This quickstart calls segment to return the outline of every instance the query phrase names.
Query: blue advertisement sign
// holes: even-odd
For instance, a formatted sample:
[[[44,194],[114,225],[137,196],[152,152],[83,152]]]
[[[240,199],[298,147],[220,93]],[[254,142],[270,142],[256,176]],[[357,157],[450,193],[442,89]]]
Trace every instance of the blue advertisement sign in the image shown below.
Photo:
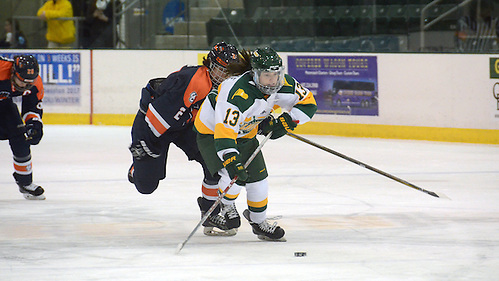
[[[38,61],[40,69],[40,77],[42,78],[44,90],[44,96],[43,101],[45,105],[79,105],[81,100],[81,82],[80,78],[81,64],[80,65],[81,60],[80,53],[68,52],[53,52],[49,53],[22,53],[25,54],[30,54],[36,57]],[[21,53],[0,52],[0,56],[11,58]]]
[[[312,91],[316,100],[318,107],[317,113],[326,114],[349,115],[360,115],[379,116],[378,103],[377,58],[374,56],[288,56],[288,73],[295,78],[305,87]]]

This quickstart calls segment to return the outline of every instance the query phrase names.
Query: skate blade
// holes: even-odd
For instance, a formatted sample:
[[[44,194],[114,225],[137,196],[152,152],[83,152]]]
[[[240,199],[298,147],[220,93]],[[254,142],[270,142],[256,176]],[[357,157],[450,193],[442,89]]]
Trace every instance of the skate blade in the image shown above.
[[[283,237],[278,239],[272,239],[264,235],[257,235],[257,236],[260,240],[274,242],[287,242],[286,238]]]
[[[38,195],[40,196],[35,196],[28,193],[22,193],[25,199],[30,200],[45,200],[46,198],[44,194]]]
[[[205,227],[203,231],[204,234],[208,236],[233,236],[237,234],[238,229],[236,228],[225,231],[220,230],[216,229],[213,227]]]

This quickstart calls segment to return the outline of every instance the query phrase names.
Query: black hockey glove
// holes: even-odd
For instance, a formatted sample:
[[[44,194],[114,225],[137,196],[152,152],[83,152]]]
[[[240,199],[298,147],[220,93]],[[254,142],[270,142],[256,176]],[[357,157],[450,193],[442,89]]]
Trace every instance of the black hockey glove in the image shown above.
[[[223,156],[224,160],[223,164],[226,169],[228,172],[231,179],[232,179],[237,176],[237,180],[238,184],[244,183],[248,178],[249,176],[246,170],[240,160],[240,157],[238,153],[234,152],[229,152],[231,153],[228,153]]]
[[[142,160],[150,157],[151,158],[157,158],[160,156],[159,153],[154,152],[147,144],[145,140],[142,140],[135,142],[130,145],[129,149],[132,154],[133,158],[136,160]]]
[[[272,127],[275,125],[276,119],[271,115],[270,115],[258,124],[258,134],[266,136],[272,131]]]
[[[43,135],[43,125],[40,121],[32,119],[31,119],[26,122],[26,126],[25,127],[26,131],[25,135],[26,137],[26,141],[31,145],[37,145],[40,141]]]
[[[297,124],[292,120],[291,116],[287,113],[282,113],[276,120],[272,115],[268,117],[263,121],[259,125],[259,134],[266,135],[272,131],[273,133],[270,138],[274,140],[279,138],[283,136],[288,132],[292,131],[296,128]]]

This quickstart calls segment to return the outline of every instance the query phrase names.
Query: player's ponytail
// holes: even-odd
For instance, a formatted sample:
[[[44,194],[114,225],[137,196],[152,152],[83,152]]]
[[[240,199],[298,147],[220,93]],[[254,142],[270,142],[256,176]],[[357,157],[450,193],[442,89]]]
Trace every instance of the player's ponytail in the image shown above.
[[[251,70],[251,65],[250,61],[251,57],[251,52],[245,49],[239,52],[239,61],[234,63],[230,63],[227,67],[227,72],[228,70],[229,74],[235,76],[240,75],[250,70]]]

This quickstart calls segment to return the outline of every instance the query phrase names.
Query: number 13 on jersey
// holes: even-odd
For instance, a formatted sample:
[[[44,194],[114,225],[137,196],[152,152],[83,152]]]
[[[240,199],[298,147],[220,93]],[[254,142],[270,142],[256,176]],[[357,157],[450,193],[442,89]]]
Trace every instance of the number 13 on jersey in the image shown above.
[[[230,109],[227,109],[225,117],[223,123],[228,125],[233,126],[237,125],[240,115],[240,112],[236,110],[233,110],[229,108]]]

